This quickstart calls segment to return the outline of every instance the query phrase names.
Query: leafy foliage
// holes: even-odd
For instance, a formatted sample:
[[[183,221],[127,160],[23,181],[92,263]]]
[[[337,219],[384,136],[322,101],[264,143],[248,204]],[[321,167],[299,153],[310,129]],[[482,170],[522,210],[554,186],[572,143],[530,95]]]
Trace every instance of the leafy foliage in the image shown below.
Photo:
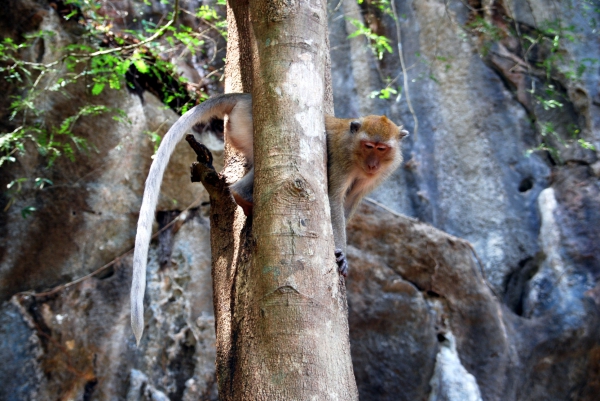
[[[524,55],[527,61],[538,67],[543,74],[537,74],[538,80],[542,80],[542,88],[537,90],[533,82],[530,92],[537,103],[546,111],[553,111],[562,112],[566,102],[570,101],[557,88],[555,82],[569,82],[574,85],[581,81],[589,66],[595,65],[598,61],[587,57],[578,63],[573,60],[565,61],[565,50],[568,43],[581,43],[577,27],[573,25],[565,26],[559,19],[542,23],[538,29],[532,29],[527,34],[517,35],[526,51]],[[563,163],[560,148],[568,148],[573,145],[589,150],[595,150],[594,145],[579,137],[581,130],[574,125],[565,128],[571,137],[564,137],[557,133],[557,129],[552,122],[538,122],[538,126],[542,141],[538,147],[528,150],[528,154],[534,151],[543,150],[548,152],[556,162]],[[535,52],[537,57],[532,56]],[[561,146],[552,145],[553,143]]]
[[[366,0],[366,2],[373,6],[377,9],[382,13],[389,16],[394,17],[391,5],[390,0]],[[365,3],[365,0],[357,0],[358,5]]]
[[[46,170],[51,169],[57,159],[63,156],[74,162],[78,153],[87,153],[92,150],[86,140],[75,134],[77,123],[83,119],[109,113],[118,121],[127,121],[125,113],[121,110],[101,105],[83,104],[75,112],[54,125],[48,123],[41,102],[51,94],[61,94],[68,97],[70,88],[76,84],[84,84],[93,98],[109,90],[121,90],[127,85],[125,77],[130,74],[148,77],[164,83],[162,91],[163,101],[172,106],[177,98],[185,100],[177,103],[179,111],[184,112],[198,99],[207,96],[176,73],[175,66],[163,58],[163,54],[170,54],[174,48],[181,48],[193,54],[201,49],[208,37],[207,30],[196,32],[187,26],[175,24],[178,0],[175,4],[175,11],[168,16],[169,22],[161,26],[157,26],[148,21],[142,21],[143,31],[112,32],[113,21],[101,11],[102,3],[89,0],[68,0],[64,2],[74,10],[62,17],[67,20],[80,17],[79,24],[83,26],[81,39],[61,49],[59,59],[51,62],[27,61],[25,55],[41,41],[51,42],[56,33],[42,30],[26,35],[19,40],[5,38],[0,41],[0,76],[14,87],[16,95],[11,99],[7,124],[15,128],[7,132],[0,131],[0,169],[15,161],[18,156],[35,148],[46,161]],[[216,30],[220,36],[226,37],[226,22],[214,8],[202,5],[196,14],[197,18],[203,19],[209,30]],[[9,207],[28,180],[24,178],[17,178],[8,184]],[[45,177],[35,177],[32,188],[40,190],[54,183]],[[30,207],[22,211],[23,218],[32,213],[36,208]],[[224,5],[224,0],[218,0],[218,6]],[[27,142],[35,146],[26,146]]]
[[[381,60],[385,52],[393,53],[393,50],[390,44],[390,39],[385,36],[378,35],[360,21],[356,19],[350,18],[349,22],[357,29],[347,37],[350,38],[357,37],[363,35],[369,40],[370,47],[374,54]]]
[[[463,27],[466,32],[470,33],[478,45],[480,56],[492,64],[496,64],[493,58],[506,60],[506,51],[510,52],[515,64],[508,73],[504,73],[506,79],[515,85],[521,85],[525,82],[529,89],[519,88],[530,94],[524,102],[540,138],[540,144],[525,153],[529,155],[538,151],[548,152],[554,162],[563,164],[564,150],[574,146],[589,150],[596,150],[593,145],[580,137],[581,131],[577,126],[576,116],[573,116],[574,103],[565,88],[578,86],[599,62],[595,58],[569,59],[573,45],[585,46],[582,27],[565,23],[559,19],[541,22],[535,27],[514,20],[500,8],[487,10],[481,9],[471,9],[470,21]],[[593,32],[598,19],[598,14],[593,15],[589,2],[582,0],[578,5],[584,9],[582,15],[588,20]],[[515,71],[521,73],[522,80],[517,84],[510,77]]]
[[[390,86],[381,89],[377,91],[372,91],[370,94],[370,98],[374,98],[376,97],[380,99],[390,99],[392,95],[397,95],[402,92],[401,91],[401,87],[398,88],[398,90]]]
[[[482,43],[480,49],[481,54],[485,57],[489,53],[490,49],[493,44],[501,39],[502,35],[502,31],[498,27],[481,16],[477,15],[473,18],[475,19],[465,25],[466,30],[474,34],[478,34],[482,39]]]

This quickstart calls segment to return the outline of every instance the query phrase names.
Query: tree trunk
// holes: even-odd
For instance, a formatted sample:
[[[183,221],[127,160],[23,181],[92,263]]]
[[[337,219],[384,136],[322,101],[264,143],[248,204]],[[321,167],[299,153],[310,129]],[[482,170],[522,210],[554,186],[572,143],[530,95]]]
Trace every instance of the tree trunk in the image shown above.
[[[226,74],[228,78],[226,91],[252,93],[256,160],[253,221],[245,221],[239,209],[233,214],[231,204],[213,204],[211,213],[214,291],[217,340],[217,370],[220,398],[224,400],[352,400],[358,398],[350,356],[345,285],[335,265],[327,190],[324,112],[332,112],[325,1],[261,1],[230,1],[228,13],[229,35]],[[229,154],[225,176],[232,181],[242,173],[237,155]]]

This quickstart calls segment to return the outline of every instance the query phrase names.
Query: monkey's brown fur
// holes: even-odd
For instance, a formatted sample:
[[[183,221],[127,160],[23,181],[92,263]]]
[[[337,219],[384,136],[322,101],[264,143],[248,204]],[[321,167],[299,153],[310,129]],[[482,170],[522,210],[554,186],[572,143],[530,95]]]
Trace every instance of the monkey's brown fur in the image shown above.
[[[384,116],[375,116],[371,115],[358,119],[340,119],[330,116],[326,116],[326,124],[328,159],[328,180],[332,225],[339,267],[342,274],[346,275],[348,267],[345,259],[346,241],[345,229],[347,220],[351,217],[362,198],[392,173],[402,163],[402,155],[400,141],[407,136],[408,132],[399,127]]]

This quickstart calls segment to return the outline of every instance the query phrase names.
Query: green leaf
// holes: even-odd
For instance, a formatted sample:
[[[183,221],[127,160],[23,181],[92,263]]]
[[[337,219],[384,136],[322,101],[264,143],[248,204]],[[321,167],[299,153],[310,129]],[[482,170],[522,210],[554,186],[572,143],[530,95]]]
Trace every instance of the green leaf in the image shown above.
[[[66,20],[68,20],[77,14],[77,10],[74,10],[72,11],[68,14],[63,17]]]
[[[29,206],[21,210],[21,214],[24,219],[25,219],[36,210],[36,208],[32,206]]]
[[[126,73],[129,68],[131,64],[131,60],[129,59],[125,60],[121,60],[117,65],[115,68],[115,72],[120,75],[124,75]]]
[[[105,84],[103,83],[95,83],[92,89],[92,94],[95,95],[99,95],[103,90],[105,86]]]
[[[186,103],[182,106],[180,112],[182,113],[180,114],[185,114],[191,107],[192,106],[189,102],[187,103]]]
[[[371,49],[376,56],[381,60],[386,50],[387,52],[393,53],[392,47],[390,45],[390,41],[387,37],[374,33],[370,28],[366,27],[363,23],[356,19],[348,18],[349,22],[356,27],[356,31],[355,31],[348,36],[348,38],[352,38],[364,35],[369,41]]]
[[[141,73],[147,73],[149,70],[148,65],[141,59],[137,59],[133,61],[133,62],[137,70]]]
[[[3,156],[1,157],[0,158],[0,167],[6,162],[12,163],[16,161],[16,159],[14,157],[10,156]]]
[[[370,94],[370,98],[374,98],[377,97],[380,99],[390,99],[391,95],[396,95],[399,93],[398,92],[395,88],[391,87],[387,87],[377,91],[372,91]]]
[[[120,77],[115,74],[111,74],[108,78],[109,82],[109,87],[112,89],[119,90],[121,87],[121,81]]]
[[[583,139],[579,139],[578,142],[579,144],[582,148],[591,150],[595,151],[596,149],[596,147],[592,144],[591,143],[586,141]]]
[[[51,185],[49,186],[53,185],[53,182],[50,180],[45,178],[41,178],[39,177],[35,179],[35,181],[34,185],[39,189],[43,189],[46,184]]]
[[[28,178],[24,177],[22,177],[12,181],[7,185],[7,189],[12,189],[12,187],[16,185],[16,191],[19,192],[22,188],[22,184],[27,181],[28,181]]]

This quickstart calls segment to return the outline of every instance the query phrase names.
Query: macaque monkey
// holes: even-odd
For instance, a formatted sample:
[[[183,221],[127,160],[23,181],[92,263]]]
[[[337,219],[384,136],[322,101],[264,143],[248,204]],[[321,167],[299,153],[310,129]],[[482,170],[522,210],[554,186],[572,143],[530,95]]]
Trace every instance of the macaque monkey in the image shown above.
[[[346,247],[346,220],[350,218],[363,197],[394,171],[402,161],[400,141],[409,134],[384,116],[368,116],[357,119],[340,119],[326,115],[326,130],[328,154],[328,189],[335,246],[335,254],[339,272],[346,277],[348,266],[345,255]],[[144,328],[143,311],[143,300],[146,282],[146,265],[152,227],[162,178],[170,157],[175,147],[189,130],[196,124],[209,122],[213,118],[228,116],[226,128],[227,140],[230,145],[243,154],[249,167],[248,173],[229,187],[236,203],[242,207],[246,216],[252,213],[254,168],[252,103],[251,94],[232,93],[213,97],[185,113],[171,128],[161,142],[147,178],[138,224],[133,263],[133,279],[131,293],[131,316],[132,326],[138,345]]]
[[[348,271],[348,264],[345,256],[346,248],[346,221],[350,219],[363,198],[398,168],[402,161],[401,140],[408,135],[407,131],[397,126],[385,116],[376,116],[372,115],[356,119],[339,119],[332,116],[325,116],[328,159],[328,194],[330,205],[335,247],[336,260],[341,274],[346,276]]]

